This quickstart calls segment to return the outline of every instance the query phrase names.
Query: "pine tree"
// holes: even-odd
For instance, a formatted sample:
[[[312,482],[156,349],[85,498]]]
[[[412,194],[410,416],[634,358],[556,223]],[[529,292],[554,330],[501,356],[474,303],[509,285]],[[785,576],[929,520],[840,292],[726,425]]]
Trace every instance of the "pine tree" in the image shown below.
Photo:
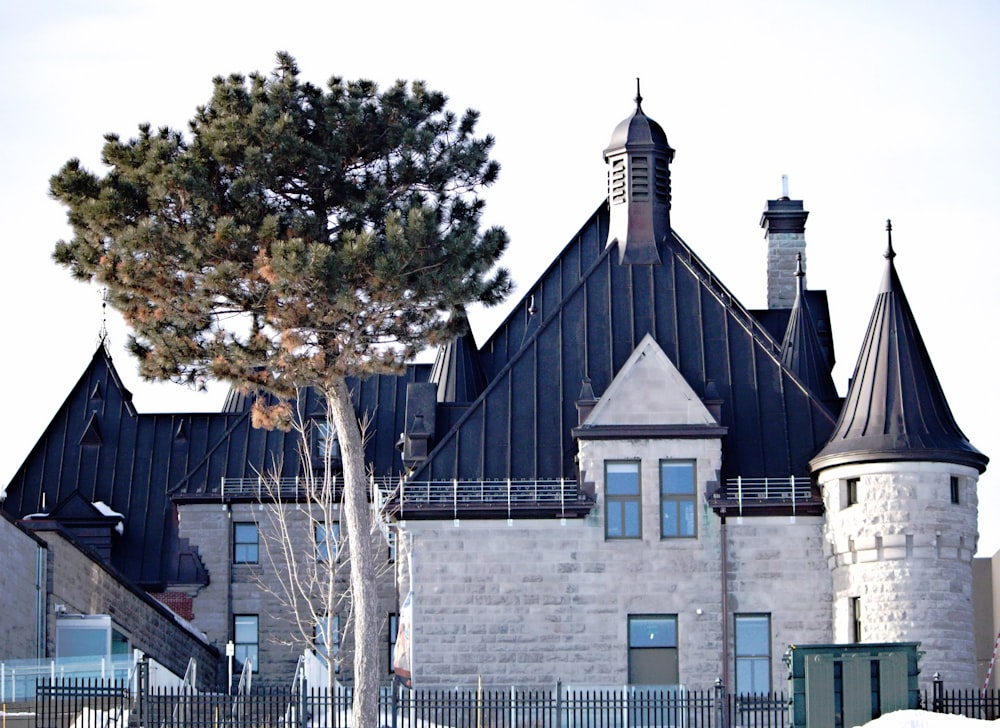
[[[355,726],[376,726],[378,685],[375,574],[362,438],[346,378],[397,369],[419,349],[454,335],[466,319],[456,313],[469,303],[498,304],[510,290],[509,273],[495,265],[508,243],[502,228],[480,229],[481,190],[495,181],[500,167],[489,157],[493,138],[474,136],[478,115],[471,109],[459,117],[446,109],[446,97],[418,82],[398,82],[382,92],[371,81],[332,78],[324,89],[300,80],[295,59],[279,52],[274,73],[216,77],[210,102],[197,110],[186,132],[143,125],[134,140],[106,134],[102,157],[108,171],[101,177],[71,158],[50,181],[51,194],[67,207],[73,239],[57,243],[53,257],[77,278],[101,284],[130,327],[129,349],[138,357],[142,376],[190,384],[204,377],[226,380],[244,391],[262,395],[254,405],[255,424],[281,427],[291,407],[264,403],[292,399],[298,386],[316,387],[327,399],[341,446],[345,488],[343,508],[349,543],[355,642]]]

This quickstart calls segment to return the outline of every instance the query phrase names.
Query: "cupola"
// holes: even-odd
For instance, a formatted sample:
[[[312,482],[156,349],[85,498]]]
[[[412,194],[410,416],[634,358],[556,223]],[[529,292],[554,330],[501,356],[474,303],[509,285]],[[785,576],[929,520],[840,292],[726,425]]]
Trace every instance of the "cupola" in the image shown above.
[[[661,261],[657,245],[670,234],[670,200],[671,196],[669,166],[674,154],[660,125],[643,113],[637,78],[636,108],[633,114],[618,124],[604,153],[605,160],[609,166],[608,181],[610,220],[607,246],[618,244],[620,264],[657,264]]]

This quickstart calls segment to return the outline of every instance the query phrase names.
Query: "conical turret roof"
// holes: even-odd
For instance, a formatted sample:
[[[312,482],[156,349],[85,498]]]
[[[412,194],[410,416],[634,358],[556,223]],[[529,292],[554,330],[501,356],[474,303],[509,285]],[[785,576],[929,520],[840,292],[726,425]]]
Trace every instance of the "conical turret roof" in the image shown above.
[[[782,345],[781,362],[810,388],[822,401],[830,406],[832,411],[836,411],[838,396],[831,374],[831,367],[814,322],[805,293],[804,278],[801,262],[801,253],[796,256],[796,274],[797,284],[796,295]]]
[[[814,471],[837,465],[877,461],[933,461],[967,465],[983,472],[989,459],[973,446],[959,428],[952,414],[896,272],[890,225],[886,269],[849,390],[833,436],[809,464]]]

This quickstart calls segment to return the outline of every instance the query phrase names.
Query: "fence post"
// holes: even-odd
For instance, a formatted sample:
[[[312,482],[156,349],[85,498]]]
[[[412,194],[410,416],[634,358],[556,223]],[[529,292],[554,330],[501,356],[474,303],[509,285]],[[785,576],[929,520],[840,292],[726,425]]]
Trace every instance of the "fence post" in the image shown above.
[[[562,718],[562,684],[561,679],[557,679],[556,689],[555,710],[556,712],[554,725],[558,727],[563,725]]]
[[[935,672],[933,676],[932,705],[932,712],[939,713],[943,712],[943,679],[939,672]]]
[[[148,657],[144,656],[136,666],[136,693],[134,697],[137,715],[137,725],[143,728],[146,726],[146,717],[147,705],[149,698],[149,666]]]
[[[300,728],[306,728],[309,722],[306,716],[306,699],[308,688],[308,683],[303,673],[299,684],[298,697],[298,720]],[[336,708],[333,713],[336,714]]]
[[[717,717],[717,725],[721,728],[726,728],[728,722],[727,719],[728,717],[725,704],[725,686],[721,677],[717,677],[715,684],[715,697]]]

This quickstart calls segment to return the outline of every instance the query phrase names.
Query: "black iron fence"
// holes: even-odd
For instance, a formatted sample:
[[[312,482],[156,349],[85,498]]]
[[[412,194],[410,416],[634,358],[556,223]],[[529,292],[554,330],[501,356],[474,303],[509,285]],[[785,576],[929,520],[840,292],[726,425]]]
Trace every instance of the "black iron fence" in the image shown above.
[[[385,728],[683,728],[784,728],[790,725],[788,698],[783,694],[742,696],[726,694],[720,685],[703,691],[672,687],[575,688],[560,685],[548,690],[496,689],[383,689],[380,700],[378,725]],[[38,728],[69,728],[73,726],[99,726],[175,728],[351,728],[351,688],[331,692],[300,685],[293,689],[259,685],[249,694],[234,695],[196,691],[189,687],[169,688],[150,687],[140,679],[130,684],[122,681],[74,679],[52,681],[45,679],[37,684],[35,724]],[[994,718],[1000,715],[1000,692],[948,690],[937,680],[929,700],[924,696],[924,706],[936,712],[959,714],[975,718]]]

